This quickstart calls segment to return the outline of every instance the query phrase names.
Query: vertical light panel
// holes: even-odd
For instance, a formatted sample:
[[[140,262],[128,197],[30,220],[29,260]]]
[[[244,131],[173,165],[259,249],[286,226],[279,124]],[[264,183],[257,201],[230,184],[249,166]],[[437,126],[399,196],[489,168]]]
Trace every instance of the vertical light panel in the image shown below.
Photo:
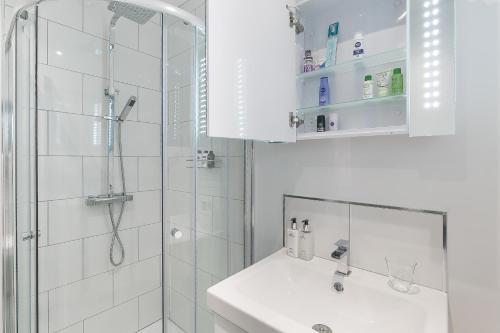
[[[410,137],[421,136],[450,135],[455,133],[455,42],[455,19],[454,0],[410,0],[408,5],[409,11],[409,91],[409,121]]]

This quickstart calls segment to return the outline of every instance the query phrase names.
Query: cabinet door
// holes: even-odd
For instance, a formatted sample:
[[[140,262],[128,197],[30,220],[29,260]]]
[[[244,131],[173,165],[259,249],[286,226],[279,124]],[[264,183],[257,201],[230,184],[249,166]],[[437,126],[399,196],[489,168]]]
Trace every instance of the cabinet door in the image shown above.
[[[410,83],[409,88],[409,131],[411,137],[422,136],[451,135],[455,133],[455,42],[455,19],[454,0],[409,0],[409,35],[410,39],[409,50]]]
[[[289,26],[289,13],[287,9],[287,0],[207,0],[208,85],[208,136],[266,141],[294,142],[296,138],[296,130],[289,125],[289,113],[295,111],[295,65],[295,30]]]

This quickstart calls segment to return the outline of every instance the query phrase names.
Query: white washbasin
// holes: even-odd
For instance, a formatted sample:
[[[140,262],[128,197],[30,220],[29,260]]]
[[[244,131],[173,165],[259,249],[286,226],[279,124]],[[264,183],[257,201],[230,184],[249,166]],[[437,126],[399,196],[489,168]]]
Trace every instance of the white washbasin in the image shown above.
[[[387,277],[358,269],[352,268],[352,274],[344,280],[345,290],[341,295],[331,291],[331,282],[337,263],[323,259],[315,258],[309,262],[288,257],[283,249],[250,267],[208,289],[208,305],[215,313],[250,333],[284,332],[288,333],[311,332],[313,324],[326,324],[336,333],[447,333],[448,329],[447,295],[443,292],[419,286],[419,292],[413,295],[403,294],[392,290],[387,283]]]

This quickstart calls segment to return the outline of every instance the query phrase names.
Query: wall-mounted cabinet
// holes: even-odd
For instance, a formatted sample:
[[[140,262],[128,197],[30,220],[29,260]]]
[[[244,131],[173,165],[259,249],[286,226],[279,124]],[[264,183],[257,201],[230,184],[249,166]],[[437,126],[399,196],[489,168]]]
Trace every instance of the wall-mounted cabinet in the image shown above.
[[[268,141],[293,142],[297,140],[399,134],[415,136],[449,135],[455,132],[454,13],[454,0],[306,0],[295,2],[291,0],[207,0],[208,68],[208,131],[210,136]],[[327,46],[329,26],[338,22],[338,27],[335,57],[328,56],[331,52]],[[306,65],[306,53],[311,53]],[[371,82],[363,82],[371,77]]]

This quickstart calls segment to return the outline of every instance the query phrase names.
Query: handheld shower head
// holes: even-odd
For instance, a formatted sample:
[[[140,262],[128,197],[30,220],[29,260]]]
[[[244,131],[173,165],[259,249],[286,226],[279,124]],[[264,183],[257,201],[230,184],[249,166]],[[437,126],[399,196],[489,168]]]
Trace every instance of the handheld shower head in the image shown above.
[[[126,104],[123,109],[118,118],[118,121],[125,121],[129,114],[132,109],[136,103],[136,99],[137,100],[135,96],[131,96],[128,100]]]
[[[114,26],[120,17],[124,17],[137,23],[142,25],[148,22],[156,13],[155,11],[145,8],[131,4],[119,1],[111,1],[108,6],[109,10],[115,13],[112,19],[112,23]]]

